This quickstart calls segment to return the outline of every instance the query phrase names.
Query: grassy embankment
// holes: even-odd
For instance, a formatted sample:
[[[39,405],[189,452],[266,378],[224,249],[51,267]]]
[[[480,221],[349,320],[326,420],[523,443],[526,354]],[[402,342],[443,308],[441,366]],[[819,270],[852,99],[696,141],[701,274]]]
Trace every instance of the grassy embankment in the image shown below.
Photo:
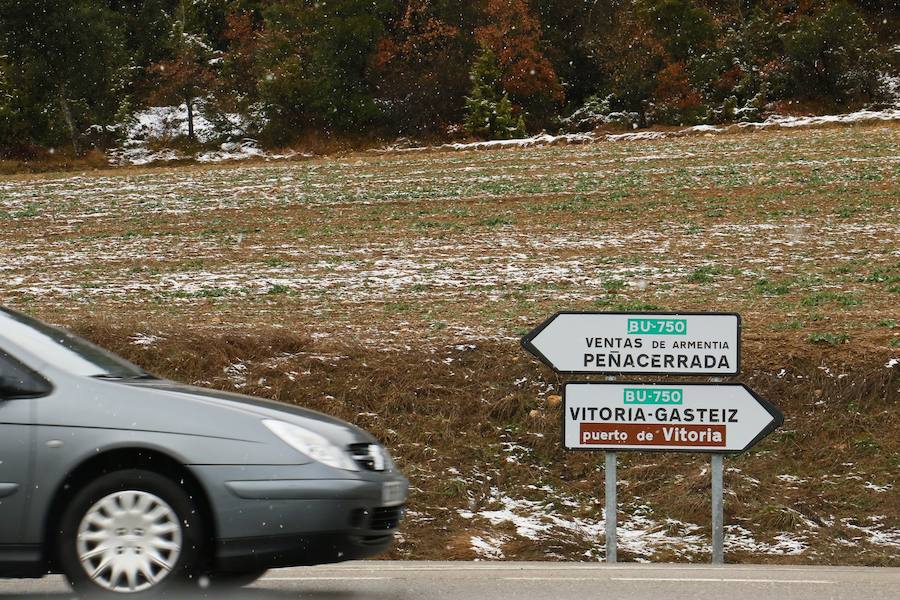
[[[352,420],[383,438],[416,486],[397,557],[462,558],[485,556],[582,559],[602,556],[601,455],[567,454],[559,449],[559,408],[554,404],[561,380],[520,351],[516,338],[555,310],[728,310],[744,317],[743,380],[782,407],[786,426],[746,454],[726,461],[729,561],[900,565],[900,417],[900,366],[886,366],[900,351],[900,196],[896,124],[496,151],[366,155],[281,164],[139,169],[0,178],[0,302],[73,328],[164,376],[308,405]],[[624,559],[705,560],[708,550],[708,471],[701,455],[627,455],[620,466]]]

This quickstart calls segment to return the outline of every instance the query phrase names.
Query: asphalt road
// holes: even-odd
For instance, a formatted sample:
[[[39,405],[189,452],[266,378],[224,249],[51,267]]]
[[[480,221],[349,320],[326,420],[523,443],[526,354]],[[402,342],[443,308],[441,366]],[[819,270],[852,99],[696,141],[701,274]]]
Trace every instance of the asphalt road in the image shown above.
[[[211,588],[188,596],[192,598],[220,598],[256,600],[275,600],[297,598],[316,600],[368,599],[375,600],[451,599],[456,600],[581,600],[605,598],[620,600],[691,600],[708,598],[712,600],[871,600],[900,598],[900,568],[801,567],[740,565],[717,567],[690,565],[607,565],[567,563],[404,562],[368,561],[329,566],[272,570],[252,586],[226,594]],[[53,576],[38,580],[0,580],[0,599],[17,598],[65,600],[74,597],[60,577]]]

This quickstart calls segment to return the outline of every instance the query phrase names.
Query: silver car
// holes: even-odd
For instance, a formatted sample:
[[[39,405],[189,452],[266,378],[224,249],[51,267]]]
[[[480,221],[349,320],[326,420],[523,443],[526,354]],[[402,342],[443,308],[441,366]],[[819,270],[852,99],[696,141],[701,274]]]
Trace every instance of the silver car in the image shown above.
[[[63,573],[78,592],[135,593],[168,590],[181,583],[242,585],[257,579],[267,568],[335,562],[372,556],[388,548],[402,515],[409,485],[384,449],[370,434],[341,420],[310,410],[251,397],[185,385],[153,376],[129,362],[74,335],[11,310],[0,308],[0,577],[38,577],[48,573]]]

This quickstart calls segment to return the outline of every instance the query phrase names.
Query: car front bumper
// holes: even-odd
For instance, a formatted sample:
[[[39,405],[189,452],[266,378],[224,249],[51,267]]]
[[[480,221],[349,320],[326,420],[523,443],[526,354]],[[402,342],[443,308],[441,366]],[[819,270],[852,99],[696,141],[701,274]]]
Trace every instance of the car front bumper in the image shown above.
[[[219,540],[216,545],[215,570],[223,572],[243,572],[282,567],[316,565],[368,558],[376,555],[388,549],[393,539],[393,532],[378,536],[361,536],[343,532],[325,532],[321,533],[286,536],[270,536],[258,538]]]
[[[215,518],[216,528],[215,569],[225,571],[246,570],[319,564],[370,557],[387,549],[402,517],[409,483],[400,473],[358,472],[344,474],[314,464],[294,466],[191,466],[206,489]]]

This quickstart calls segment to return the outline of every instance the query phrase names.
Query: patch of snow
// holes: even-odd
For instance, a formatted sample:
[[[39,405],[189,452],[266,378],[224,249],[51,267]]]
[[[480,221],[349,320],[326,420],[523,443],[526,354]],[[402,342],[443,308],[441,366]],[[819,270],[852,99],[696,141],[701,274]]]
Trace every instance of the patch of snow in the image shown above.
[[[828,124],[848,124],[868,122],[900,120],[900,109],[891,108],[877,111],[865,109],[851,113],[835,115],[801,116],[802,117],[792,116],[774,115],[761,122],[738,123],[735,127],[761,129],[775,127],[792,128],[814,126]]]
[[[504,555],[502,551],[502,540],[494,537],[488,536],[483,537],[479,536],[472,536],[470,542],[472,548],[479,556],[490,559],[503,559]]]
[[[578,144],[593,141],[594,136],[589,133],[564,134],[555,136],[543,133],[532,137],[506,140],[494,140],[479,142],[445,144],[439,147],[456,150],[470,150],[513,147],[522,148],[537,146],[564,144]],[[415,147],[408,150],[415,150]]]
[[[507,522],[515,526],[518,535],[531,540],[537,540],[553,526],[543,520],[543,506],[538,502],[521,499],[514,499],[507,496],[500,496],[496,499],[502,504],[503,508],[496,510],[484,510],[476,514],[481,517],[488,520],[494,526]]]
[[[900,547],[900,529],[893,527],[883,525],[884,516],[870,516],[867,520],[873,525],[861,525],[849,518],[841,519],[841,523],[846,527],[852,530],[860,532],[865,537],[855,538],[876,545]]]
[[[204,151],[192,156],[171,148],[152,150],[152,142],[163,142],[168,139],[187,137],[189,133],[187,105],[149,107],[134,114],[129,123],[115,127],[124,129],[124,140],[120,147],[110,150],[107,155],[111,163],[117,165],[144,165],[157,162],[194,159],[199,162],[210,163],[258,158],[269,160],[287,159],[297,156],[297,152],[288,152],[283,154],[267,153],[248,134],[258,129],[263,121],[257,117],[248,117],[235,113],[220,114],[214,121],[205,110],[205,103],[200,99],[193,109],[193,128],[196,141],[201,144],[208,144],[224,138],[218,150]]]
[[[786,474],[782,474],[775,477],[782,482],[791,483],[802,483],[806,481],[801,478],[792,475]]]
[[[866,482],[864,486],[866,489],[870,489],[876,492],[880,493],[888,491],[894,488],[891,484],[882,485],[878,485],[871,482]]]
[[[134,114],[125,131],[125,146],[147,141],[186,136],[189,134],[187,105],[183,103],[177,106],[163,106],[149,107]],[[198,142],[205,143],[212,141],[224,133],[244,136],[247,125],[238,115],[229,115],[228,120],[233,126],[230,131],[220,131],[204,114],[202,101],[194,105],[193,118],[194,134]]]
[[[577,501],[548,490],[548,500],[544,502],[512,498],[502,493],[496,488],[491,488],[491,502],[502,505],[499,509],[474,512],[470,510],[457,510],[458,514],[465,519],[485,518],[493,526],[508,523],[514,526],[518,536],[534,541],[571,537],[580,543],[588,542],[598,546],[585,556],[599,557],[599,544],[605,525],[604,518],[595,519],[565,516],[555,510],[554,505],[581,506]],[[700,532],[700,526],[669,519],[664,524],[649,518],[650,508],[640,506],[618,527],[619,547],[645,560],[661,549],[671,549],[683,554],[696,554],[708,551],[708,545]],[[535,488],[545,492],[546,487]]]
[[[771,545],[768,551],[769,554],[795,555],[803,553],[808,547],[808,544],[800,538],[787,533],[782,533],[775,537],[775,544]]]
[[[604,137],[608,141],[627,141],[650,140],[655,140],[669,137],[669,132],[661,131],[647,130],[649,131],[632,132],[620,134],[609,134]]]
[[[138,333],[130,337],[132,345],[144,347],[149,347],[154,345],[163,338],[155,335],[143,333]]]
[[[724,131],[726,127],[722,127],[711,125],[702,124],[687,128],[685,131],[694,132],[707,133],[718,133]]]
[[[242,362],[237,362],[222,368],[227,377],[228,376],[229,380],[235,388],[242,388],[246,386],[246,375],[248,368],[246,364]]]
[[[393,145],[374,150],[372,152],[413,152],[439,149],[454,150],[471,150],[523,148],[564,144],[582,144],[603,141],[611,142],[653,140],[697,134],[716,134],[736,131],[744,129],[795,128],[817,126],[828,124],[850,124],[900,120],[900,108],[889,108],[882,110],[872,110],[866,109],[846,114],[801,116],[771,115],[763,121],[749,122],[742,122],[726,126],[698,125],[672,131],[648,130],[615,134],[573,133],[554,135],[544,133],[526,138],[445,144],[437,146],[398,147]]]
[[[726,552],[735,551],[743,551],[763,554],[786,555],[794,555],[801,554],[808,548],[808,544],[800,537],[785,533],[777,535],[772,543],[766,543],[757,541],[749,530],[739,525],[726,525],[724,544]]]
[[[266,160],[277,160],[288,159],[301,155],[297,152],[291,151],[281,154],[269,153],[260,148],[255,140],[247,138],[240,142],[226,142],[221,145],[219,150],[203,152],[194,157],[198,162],[205,163],[212,163],[228,161],[241,160],[252,158],[262,158]],[[313,155],[304,153],[303,157],[310,157]]]

